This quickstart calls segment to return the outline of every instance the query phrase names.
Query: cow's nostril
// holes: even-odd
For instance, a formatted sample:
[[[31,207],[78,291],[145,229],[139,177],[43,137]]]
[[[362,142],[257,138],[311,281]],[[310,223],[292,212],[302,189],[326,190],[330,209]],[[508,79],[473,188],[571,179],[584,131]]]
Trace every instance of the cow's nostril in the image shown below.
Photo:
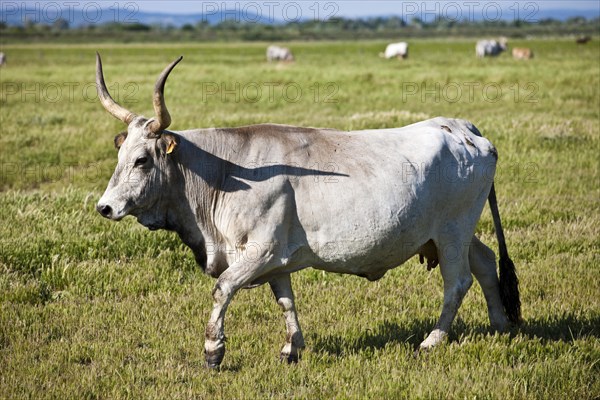
[[[112,212],[112,208],[108,205],[100,205],[100,203],[97,207],[97,211],[103,216],[107,218],[108,218],[111,216]]]

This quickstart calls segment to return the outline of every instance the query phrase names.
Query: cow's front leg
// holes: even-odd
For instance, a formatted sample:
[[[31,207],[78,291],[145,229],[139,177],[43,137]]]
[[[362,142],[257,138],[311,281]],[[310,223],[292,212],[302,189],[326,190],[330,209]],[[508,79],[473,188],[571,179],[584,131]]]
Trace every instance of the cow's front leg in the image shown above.
[[[280,355],[280,359],[290,363],[297,362],[300,357],[299,349],[304,348],[305,344],[298,320],[294,302],[294,296],[292,291],[290,274],[285,274],[270,281],[269,283],[277,302],[281,308],[285,317],[286,327],[286,342],[281,351]]]
[[[252,280],[254,269],[247,266],[233,265],[222,273],[214,287],[212,294],[214,300],[213,307],[209,321],[206,327],[205,336],[205,354],[207,367],[212,368],[218,368],[222,362],[225,352],[224,318],[228,306],[230,302],[237,290],[246,285]]]

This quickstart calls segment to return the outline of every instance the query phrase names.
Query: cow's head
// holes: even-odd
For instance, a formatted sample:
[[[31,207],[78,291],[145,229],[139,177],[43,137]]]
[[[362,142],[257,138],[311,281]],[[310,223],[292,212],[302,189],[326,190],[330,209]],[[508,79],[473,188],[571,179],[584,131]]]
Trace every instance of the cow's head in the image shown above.
[[[501,49],[504,51],[507,49],[508,45],[508,41],[506,37],[500,37],[498,42]]]
[[[164,86],[169,73],[182,58],[180,57],[165,68],[156,82],[153,99],[153,103],[156,116],[150,119],[138,116],[123,107],[113,100],[108,91],[104,80],[101,59],[97,53],[96,82],[99,99],[108,112],[128,125],[127,131],[123,132],[115,137],[115,145],[118,150],[118,163],[106,190],[96,206],[97,210],[102,216],[114,220],[119,220],[128,215],[136,216],[139,222],[152,229],[164,227],[166,215],[159,203],[165,189],[165,182],[168,178],[170,158],[178,143],[175,135],[165,130],[170,125],[171,119],[164,101]]]

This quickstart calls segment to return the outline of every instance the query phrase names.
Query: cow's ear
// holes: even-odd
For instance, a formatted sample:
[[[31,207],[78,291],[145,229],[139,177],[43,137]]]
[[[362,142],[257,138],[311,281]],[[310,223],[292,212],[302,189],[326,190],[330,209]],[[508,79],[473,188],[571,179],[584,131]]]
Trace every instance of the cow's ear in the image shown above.
[[[160,138],[158,142],[159,142],[159,147],[163,155],[167,155],[173,153],[176,149],[179,143],[178,138],[174,135],[166,133],[163,133]]]
[[[127,137],[127,131],[125,131],[115,136],[114,140],[114,144],[116,149],[120,149],[121,146]]]

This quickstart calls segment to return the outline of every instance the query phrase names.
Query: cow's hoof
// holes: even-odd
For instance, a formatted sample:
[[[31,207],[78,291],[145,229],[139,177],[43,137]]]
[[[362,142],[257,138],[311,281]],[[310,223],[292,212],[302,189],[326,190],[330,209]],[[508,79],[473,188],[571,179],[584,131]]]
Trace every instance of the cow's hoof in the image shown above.
[[[418,358],[423,357],[430,353],[430,350],[431,352],[432,348],[423,347],[419,346],[413,353],[413,358]]]
[[[222,347],[213,352],[207,352],[205,353],[206,361],[206,367],[210,369],[216,370],[219,369],[221,363],[224,357],[225,351],[225,349],[226,348]]]
[[[221,370],[220,369],[220,364],[214,364],[207,361],[205,365],[206,368],[210,370],[217,371]]]
[[[298,363],[299,359],[299,358],[298,354],[291,354],[281,353],[280,356],[280,361],[285,362],[288,364],[294,364]]]
[[[491,330],[494,332],[500,333],[504,333],[508,331],[510,327],[510,324],[507,318],[503,316],[503,318],[499,318],[493,322],[491,324]]]
[[[413,358],[418,358],[421,354],[421,348],[419,347],[415,349],[413,353]]]

